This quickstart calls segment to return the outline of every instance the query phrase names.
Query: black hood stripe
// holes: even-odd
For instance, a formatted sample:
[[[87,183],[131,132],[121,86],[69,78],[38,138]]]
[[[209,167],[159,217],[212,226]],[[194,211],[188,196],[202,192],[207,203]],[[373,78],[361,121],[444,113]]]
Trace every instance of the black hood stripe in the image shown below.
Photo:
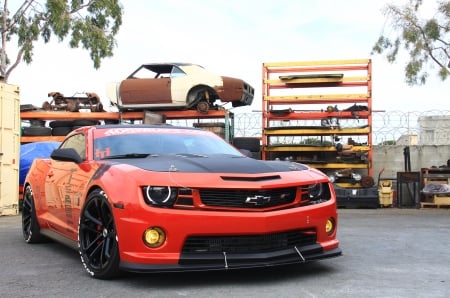
[[[127,159],[115,160],[113,164],[126,164],[150,171],[163,172],[208,173],[229,173],[256,174],[276,172],[283,172],[297,170],[305,170],[308,168],[301,164],[284,161],[263,161],[245,157],[227,156],[199,157],[190,157],[175,155],[165,156],[151,156],[141,159]],[[262,179],[270,180],[279,178],[272,174]],[[224,179],[240,179],[232,176],[225,176]]]

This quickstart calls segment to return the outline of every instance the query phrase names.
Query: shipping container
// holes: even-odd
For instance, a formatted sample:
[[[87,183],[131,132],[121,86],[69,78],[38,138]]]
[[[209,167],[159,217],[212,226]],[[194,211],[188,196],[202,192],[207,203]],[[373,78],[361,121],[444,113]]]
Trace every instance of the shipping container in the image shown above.
[[[20,134],[20,108],[19,87],[14,85],[0,83],[0,215],[17,215],[19,211],[18,203],[19,199],[19,186]]]

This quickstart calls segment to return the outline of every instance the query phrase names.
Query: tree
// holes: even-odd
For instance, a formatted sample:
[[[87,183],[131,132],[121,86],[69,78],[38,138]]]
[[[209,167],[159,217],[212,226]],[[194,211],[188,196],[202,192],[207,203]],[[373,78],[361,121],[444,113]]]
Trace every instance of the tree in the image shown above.
[[[34,43],[41,39],[47,44],[53,34],[60,42],[70,35],[69,44],[71,48],[77,48],[81,46],[89,52],[95,68],[99,68],[101,64],[101,59],[113,56],[113,50],[116,44],[114,37],[118,32],[122,22],[123,9],[118,0],[49,0],[45,1],[31,0],[25,0],[14,13],[9,12],[9,0],[4,0],[3,8],[0,0],[0,28],[1,32],[0,65],[0,74],[6,83],[12,71],[23,61],[29,65],[33,60]],[[17,53],[14,58],[8,56],[7,47],[11,42],[17,42],[17,47],[14,49]]]
[[[392,27],[394,36],[388,36],[383,33],[373,47],[372,54],[380,54],[386,51],[386,60],[391,63],[395,62],[398,56],[401,46],[409,53],[409,60],[406,64],[405,69],[405,77],[408,85],[425,85],[429,74],[426,70],[434,68],[442,81],[446,80],[449,76],[450,58],[449,40],[450,22],[450,1],[438,1],[435,14],[430,19],[419,18],[420,12],[423,2],[422,0],[409,0],[407,4],[400,6],[389,4],[385,6],[383,12]]]

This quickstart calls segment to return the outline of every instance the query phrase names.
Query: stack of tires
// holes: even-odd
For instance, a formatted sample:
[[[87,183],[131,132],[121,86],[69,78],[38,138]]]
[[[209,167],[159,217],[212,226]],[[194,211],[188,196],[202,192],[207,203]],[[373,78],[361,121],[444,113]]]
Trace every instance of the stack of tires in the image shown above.
[[[79,127],[85,126],[96,125],[100,122],[96,120],[82,119],[75,120],[60,120],[50,121],[47,128],[46,121],[40,120],[30,120],[30,126],[22,128],[22,136],[64,136],[73,130]]]
[[[254,158],[255,159],[261,159],[261,139],[258,137],[235,137],[233,140],[233,144],[237,149],[246,150],[250,152],[250,157]]]
[[[55,136],[64,136],[66,135],[73,130],[80,127],[94,125],[96,125],[100,123],[96,120],[82,119],[79,119],[75,120],[58,120],[52,121],[48,124],[52,130],[52,135]]]
[[[52,134],[52,129],[49,127],[45,127],[46,122],[42,120],[29,120],[30,126],[22,127],[22,135],[25,136],[51,136]]]

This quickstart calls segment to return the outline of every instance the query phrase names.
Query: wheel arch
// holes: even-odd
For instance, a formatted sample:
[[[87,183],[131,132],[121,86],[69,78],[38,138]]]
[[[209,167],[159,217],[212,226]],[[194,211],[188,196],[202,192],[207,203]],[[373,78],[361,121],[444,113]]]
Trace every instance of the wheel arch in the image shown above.
[[[18,198],[22,200],[23,200],[25,195],[25,191],[28,186],[32,187],[31,186],[31,183],[27,181],[25,181],[25,183],[23,185],[23,192],[21,193],[22,197]]]
[[[109,192],[102,185],[94,184],[96,185],[91,185],[86,192],[85,198],[84,199],[83,206],[80,206],[82,210],[86,204],[87,200],[91,193],[98,191],[102,192],[110,207],[112,213],[115,218],[119,216],[119,214],[117,214],[117,208],[119,208],[120,210],[121,203],[114,200],[114,196],[111,196]],[[114,192],[114,191],[115,190],[111,191]]]
[[[91,185],[86,192],[86,193],[82,208],[85,206],[87,200],[91,193],[92,193],[97,190],[99,191],[103,191],[105,194],[105,196],[110,204],[112,204],[112,203],[109,198],[105,190],[99,185],[95,184],[96,185]]]
[[[23,186],[23,189],[22,196],[20,199],[22,202],[22,209],[25,198],[26,193],[27,195],[27,188],[30,187],[33,194],[33,197],[34,207],[36,211],[37,212],[41,213],[42,211],[40,200],[40,196],[39,192],[35,192],[35,189],[30,182],[26,181]],[[39,215],[37,219],[39,223],[41,223],[40,219]]]
[[[187,107],[190,108],[194,107],[202,98],[198,96],[199,92],[207,91],[208,95],[208,101],[211,105],[213,104],[215,100],[219,98],[217,93],[215,89],[213,87],[203,84],[199,84],[190,88],[187,93],[186,102]]]

